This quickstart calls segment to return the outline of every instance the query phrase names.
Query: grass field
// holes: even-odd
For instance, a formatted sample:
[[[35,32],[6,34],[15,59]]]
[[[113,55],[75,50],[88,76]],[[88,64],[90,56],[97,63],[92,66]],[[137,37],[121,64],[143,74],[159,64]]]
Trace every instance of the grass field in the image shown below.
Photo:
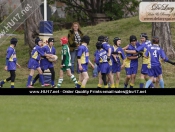
[[[0,96],[0,102],[1,106],[0,111],[0,131],[3,132],[117,132],[115,131],[122,132],[175,132],[174,123],[175,125],[174,118],[175,118],[174,111],[175,107],[174,103],[175,97],[173,96],[29,96]]]

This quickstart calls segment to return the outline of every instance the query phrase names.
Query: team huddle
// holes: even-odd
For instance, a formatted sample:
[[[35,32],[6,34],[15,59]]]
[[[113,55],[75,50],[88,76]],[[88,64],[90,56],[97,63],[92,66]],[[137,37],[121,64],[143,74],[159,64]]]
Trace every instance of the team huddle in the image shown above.
[[[96,45],[96,50],[94,54],[94,61],[97,68],[98,74],[98,83],[97,88],[117,88],[122,87],[126,88],[128,87],[133,88],[135,84],[136,76],[138,69],[138,62],[139,58],[142,58],[142,63],[140,79],[140,88],[151,88],[158,87],[158,83],[162,89],[164,86],[164,79],[163,81],[161,62],[163,61],[175,65],[175,62],[171,62],[167,57],[163,49],[159,45],[159,38],[154,36],[150,42],[146,33],[141,33],[140,38],[140,42],[138,41],[136,36],[132,35],[129,37],[130,43],[126,47],[122,48],[121,46],[121,40],[118,36],[113,39],[113,45],[111,46],[108,41],[108,37],[102,35],[98,37]],[[77,50],[77,65],[79,77],[77,81],[76,77],[71,73],[71,58],[70,51],[68,45],[68,37],[63,37],[59,40],[62,46],[60,63],[61,62],[58,82],[59,83],[55,84],[55,75],[54,64],[57,60],[56,55],[56,50],[54,47],[54,38],[49,38],[45,46],[42,41],[39,37],[35,39],[35,44],[36,44],[31,53],[31,56],[28,62],[28,67],[30,70],[26,85],[27,88],[33,88],[35,84],[38,79],[42,87],[50,86],[53,88],[61,88],[62,85],[64,72],[68,73],[67,74],[75,85],[75,88],[85,88],[89,78],[88,71],[88,64],[93,68],[95,68],[94,64],[90,61],[89,56],[89,51],[88,46],[90,42],[90,37],[85,35],[81,39],[81,43]],[[2,87],[6,82],[11,81],[11,88],[14,88],[14,84],[16,76],[15,72],[17,66],[19,67],[21,66],[17,63],[17,59],[15,50],[18,40],[15,38],[11,38],[10,45],[7,50],[5,70],[10,72],[10,77],[0,82],[0,87]],[[49,69],[51,73],[51,84],[45,84],[44,79],[43,72],[48,69]],[[125,68],[126,73],[126,77],[123,86],[119,86],[120,80],[120,71]],[[39,72],[33,80],[32,80],[35,70]]]

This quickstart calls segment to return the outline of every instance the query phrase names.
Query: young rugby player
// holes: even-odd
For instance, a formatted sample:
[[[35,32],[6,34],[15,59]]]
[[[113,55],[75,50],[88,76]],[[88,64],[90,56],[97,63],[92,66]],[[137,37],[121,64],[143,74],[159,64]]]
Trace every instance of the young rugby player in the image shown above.
[[[61,58],[62,60],[61,64],[60,68],[61,66],[59,79],[58,81],[57,88],[60,88],[63,81],[63,75],[66,70],[67,74],[75,84],[75,88],[76,88],[77,82],[76,78],[71,72],[71,60],[70,51],[68,45],[68,38],[66,37],[62,37],[60,40],[61,46],[62,44]]]
[[[78,48],[77,58],[78,60],[78,69],[79,67],[78,71],[79,70],[78,72],[80,73],[79,76],[79,80],[77,86],[77,88],[85,88],[87,82],[89,78],[89,76],[87,72],[88,70],[88,64],[90,64],[93,69],[94,67],[94,66],[89,59],[89,51],[87,46],[89,45],[90,40],[89,36],[83,36],[81,42],[82,42],[80,46]]]
[[[9,81],[11,81],[11,88],[14,88],[14,84],[16,75],[15,70],[16,72],[16,67],[17,65],[20,69],[20,66],[17,62],[17,60],[15,48],[17,44],[18,40],[16,38],[12,38],[10,41],[10,45],[7,50],[6,61],[6,65],[4,69],[5,69],[5,70],[10,72],[10,77],[4,80],[5,81],[0,81],[0,87],[3,87],[3,83],[4,84]]]
[[[113,41],[114,42],[114,46],[113,44],[111,52],[112,56],[112,69],[113,77],[114,79],[114,74],[116,74],[116,81],[115,88],[119,88],[120,75],[121,67],[121,62],[120,58],[121,59],[124,61],[126,57],[125,56],[123,49],[120,47],[121,41],[122,40],[118,37],[115,37]]]
[[[127,88],[130,78],[131,79],[130,86],[130,88],[133,88],[135,83],[136,76],[138,68],[138,61],[139,55],[137,54],[133,54],[127,53],[126,55],[127,57],[124,62],[126,74],[127,75],[125,80],[124,87],[125,88]],[[136,48],[140,46],[138,43],[136,45],[137,40],[136,36],[132,35],[130,37],[130,43],[127,49],[128,50],[136,50]]]
[[[95,60],[97,65],[98,65],[99,70],[101,74],[101,78],[102,78],[104,84],[104,88],[108,88],[107,80],[106,76],[108,75],[108,77],[111,71],[110,68],[110,64],[108,62],[107,58],[107,54],[106,49],[105,51],[102,47],[102,44],[98,42],[97,41],[96,47],[98,51],[96,54]]]

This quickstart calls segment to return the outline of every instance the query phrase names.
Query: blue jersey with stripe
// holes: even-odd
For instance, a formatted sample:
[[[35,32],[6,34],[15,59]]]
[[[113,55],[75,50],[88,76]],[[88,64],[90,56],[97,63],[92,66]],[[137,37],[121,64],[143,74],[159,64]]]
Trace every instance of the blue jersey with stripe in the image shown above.
[[[114,45],[112,46],[111,47],[111,53],[121,51],[121,54],[119,54],[116,56],[116,60],[115,59],[113,56],[111,57],[112,61],[112,63],[116,63],[121,64],[121,58],[123,61],[126,57],[124,52],[122,48],[120,47],[118,47]],[[117,63],[116,61],[117,60]]]
[[[17,61],[16,52],[14,48],[10,46],[9,48],[8,46],[6,57],[6,65],[8,69],[8,71],[12,70],[16,70],[16,65]]]
[[[35,59],[35,60],[39,61],[41,56],[44,56],[45,54],[40,46],[36,45],[33,49],[31,53],[31,58]]]
[[[148,68],[151,68],[153,66],[160,66],[161,65],[160,60],[160,58],[164,59],[165,57],[163,53],[163,51],[160,46],[159,48],[159,45],[157,45],[153,44],[152,46],[148,47],[148,48],[145,54],[146,57],[149,57],[149,63]]]
[[[81,57],[80,61],[81,59],[81,64],[85,64],[89,62],[89,51],[87,47],[88,46],[86,46],[82,44],[82,46],[81,44],[78,48],[77,56],[80,56]]]
[[[98,65],[102,63],[108,63],[107,58],[107,54],[106,50],[102,49],[101,49],[96,53],[95,60],[96,64]]]
[[[111,48],[110,44],[106,42],[104,42],[102,43],[102,47],[105,51],[106,50],[107,53],[110,47]]]

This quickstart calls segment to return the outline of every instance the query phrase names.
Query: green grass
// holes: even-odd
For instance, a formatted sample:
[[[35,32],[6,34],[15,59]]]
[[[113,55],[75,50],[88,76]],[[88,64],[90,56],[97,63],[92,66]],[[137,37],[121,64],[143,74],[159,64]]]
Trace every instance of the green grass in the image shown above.
[[[96,49],[95,45],[97,41],[98,36],[101,35],[106,35],[108,36],[110,40],[109,39],[110,44],[112,44],[113,38],[117,36],[121,38],[122,40],[122,47],[126,46],[129,42],[129,36],[133,34],[137,36],[139,40],[140,33],[145,32],[147,33],[150,38],[151,36],[151,23],[146,23],[140,22],[138,16],[137,17],[127,18],[116,21],[112,21],[99,24],[95,26],[91,26],[83,27],[82,29],[83,33],[89,35],[91,39],[89,47],[90,51],[90,58],[92,62],[94,60],[93,57],[94,52]],[[28,45],[25,45],[24,41],[24,37],[23,34],[17,34],[17,36],[16,36],[19,40],[19,42],[16,48],[17,55],[18,59],[18,63],[23,67],[21,69],[17,69],[17,74],[15,84],[16,87],[20,87],[21,88],[26,86],[27,79],[29,72],[27,68],[27,63],[29,59],[29,54]],[[9,73],[3,70],[5,62],[5,58],[6,50],[9,45],[9,42],[11,37],[8,38],[8,39],[1,44],[0,45],[0,80],[7,78],[9,75]],[[173,87],[174,83],[174,78],[173,74],[175,71],[175,67],[169,64],[163,64],[163,74],[165,83],[165,87]],[[63,36],[67,36],[68,30],[64,30],[60,31],[54,32],[54,37],[57,42],[55,42],[55,46],[57,51],[58,58],[59,56],[58,62],[55,66],[56,76],[56,83],[59,77],[58,72],[59,74],[60,57],[60,53],[61,47],[59,43],[59,39]],[[91,87],[95,88],[98,82],[98,78],[92,78],[92,70],[93,69],[89,68],[89,74],[90,78],[87,84],[87,88]],[[69,78],[68,78],[65,74],[63,87],[67,87],[71,86],[73,88],[74,86]],[[135,87],[139,87],[139,80],[141,65],[141,60],[140,58],[139,64],[139,68],[136,80]],[[125,70],[121,70],[121,79],[120,86],[123,87],[123,84],[125,76]],[[173,42],[175,42],[175,38],[173,34],[175,33],[175,23],[171,23],[172,34]],[[3,86],[6,88],[10,87],[10,86],[9,82]],[[37,84],[36,87],[40,87],[40,84]],[[78,74],[75,74],[77,78],[78,78]],[[36,72],[35,75],[37,74]]]
[[[166,132],[175,132],[174,123],[174,108],[175,110],[174,100],[175,98],[172,96],[29,96],[1,96],[0,99],[1,108],[0,111],[0,124],[1,132],[57,132],[55,131],[64,132],[126,132]]]

